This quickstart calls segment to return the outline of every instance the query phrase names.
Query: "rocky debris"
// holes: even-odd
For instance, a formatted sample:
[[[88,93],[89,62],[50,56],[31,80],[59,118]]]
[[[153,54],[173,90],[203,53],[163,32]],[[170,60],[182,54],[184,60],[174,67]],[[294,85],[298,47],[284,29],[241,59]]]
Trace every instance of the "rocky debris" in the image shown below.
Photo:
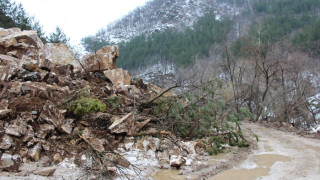
[[[110,46],[105,46],[98,50],[94,53],[86,55],[82,58],[82,60],[84,67],[87,72],[92,72],[108,70],[116,69],[116,59],[118,58],[119,54],[119,49],[117,45],[108,45]]]
[[[45,139],[45,138],[47,135],[48,134],[54,131],[55,130],[55,126],[53,125],[45,124],[41,124],[43,125],[40,125],[39,129],[35,134],[35,136],[41,139]]]
[[[3,154],[2,154],[0,162],[0,169],[2,169],[8,171],[16,171],[18,170],[21,163],[21,157],[18,155],[12,155],[5,153]]]
[[[111,80],[113,84],[113,85],[117,86],[122,85],[130,85],[131,83],[131,75],[130,77],[129,72],[120,68],[116,69],[113,69],[104,71],[105,76]]]
[[[11,137],[5,134],[5,135],[2,136],[0,145],[0,149],[1,149],[5,150],[10,149],[11,145],[12,147],[13,139]]]
[[[54,167],[46,167],[42,168],[38,168],[37,170],[33,171],[33,174],[44,176],[52,176],[56,170],[58,168]]]
[[[0,93],[0,148],[3,153],[0,170],[15,171],[22,165],[35,162],[36,169],[21,169],[21,175],[31,175],[30,173],[43,176],[52,176],[55,172],[55,167],[49,168],[53,165],[61,166],[66,164],[66,159],[72,159],[78,165],[91,164],[91,159],[95,158],[93,170],[105,170],[114,175],[118,172],[117,167],[132,168],[141,166],[145,169],[152,167],[181,167],[185,165],[184,159],[197,159],[189,157],[188,153],[193,154],[197,152],[180,143],[168,132],[163,132],[156,128],[157,123],[152,121],[152,107],[138,107],[142,103],[147,102],[162,92],[161,88],[148,84],[144,84],[142,80],[131,79],[128,71],[116,68],[116,59],[119,55],[119,50],[117,46],[105,46],[94,54],[88,55],[82,62],[86,71],[78,71],[72,54],[63,44],[48,44],[44,46],[37,42],[37,38],[32,38],[32,32],[22,32],[16,28],[5,31],[0,30],[0,38],[7,37],[0,44],[0,54]],[[76,115],[75,111],[86,114],[80,117]],[[26,34],[23,38],[16,34]],[[162,138],[156,138],[151,136],[162,136]],[[174,155],[181,158],[173,159]],[[86,156],[87,151],[91,154]]]
[[[43,123],[46,123],[53,124],[55,128],[60,128],[63,122],[64,117],[59,110],[51,101],[47,100],[46,104],[43,107],[41,113],[39,117],[39,121]]]

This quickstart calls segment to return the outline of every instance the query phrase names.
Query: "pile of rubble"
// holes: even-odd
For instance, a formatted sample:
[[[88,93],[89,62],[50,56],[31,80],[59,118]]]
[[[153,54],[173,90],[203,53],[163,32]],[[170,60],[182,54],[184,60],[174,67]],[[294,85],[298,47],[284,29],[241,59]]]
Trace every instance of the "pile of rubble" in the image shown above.
[[[107,158],[108,162],[102,161],[104,169],[108,174],[133,174],[134,167],[138,167],[143,170],[152,168],[190,166],[197,159],[195,155],[202,151],[198,142],[178,142],[171,133],[155,128],[157,123],[150,114],[151,108],[138,108],[141,103],[147,102],[161,92],[161,88],[148,84],[144,84],[142,80],[132,80],[128,72],[122,69],[116,68],[116,60],[119,55],[119,50],[116,45],[106,46],[94,53],[84,56],[81,61],[76,61],[72,51],[64,44],[54,44],[48,43],[44,45],[38,37],[35,31],[22,31],[18,28],[0,29],[0,146],[0,171],[21,172],[25,175],[33,174],[49,176],[55,176],[56,166],[72,159],[75,164],[94,169],[92,161],[99,162],[98,158]],[[66,102],[72,101],[74,97],[83,95],[83,92],[86,96],[98,99],[106,105],[104,112],[98,112],[78,117],[67,110]],[[24,164],[37,163],[36,168],[29,171],[23,170]],[[125,167],[128,171],[119,171],[120,167]],[[38,169],[41,165],[45,169]],[[93,157],[93,151],[97,156]]]

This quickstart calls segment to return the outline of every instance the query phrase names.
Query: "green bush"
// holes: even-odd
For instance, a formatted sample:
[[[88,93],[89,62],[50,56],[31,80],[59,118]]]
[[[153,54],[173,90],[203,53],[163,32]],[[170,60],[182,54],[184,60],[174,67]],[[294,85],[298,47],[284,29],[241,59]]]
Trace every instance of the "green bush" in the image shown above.
[[[106,105],[99,100],[94,98],[86,97],[81,97],[81,98],[71,101],[67,104],[67,111],[78,117],[81,117],[87,114],[95,113],[100,111],[101,112],[105,112],[106,110]]]
[[[229,144],[231,146],[236,146],[243,147],[249,145],[242,133],[239,121],[244,117],[248,117],[252,118],[252,114],[245,108],[240,108],[240,113],[231,108],[217,97],[215,95],[215,90],[222,87],[221,81],[217,80],[204,85],[199,89],[183,94],[183,100],[173,101],[169,108],[168,119],[168,127],[172,128],[177,136],[186,139],[191,139],[198,138],[203,139],[209,147],[206,148],[209,154],[215,154],[219,152],[223,149],[225,144]]]

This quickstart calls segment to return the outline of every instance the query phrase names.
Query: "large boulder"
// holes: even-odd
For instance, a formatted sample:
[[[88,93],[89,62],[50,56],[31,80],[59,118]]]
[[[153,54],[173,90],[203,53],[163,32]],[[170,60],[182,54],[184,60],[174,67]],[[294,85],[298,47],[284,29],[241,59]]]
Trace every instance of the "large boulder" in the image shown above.
[[[43,48],[43,44],[41,40],[37,35],[37,31],[22,31],[18,28],[12,28],[10,29],[1,29],[0,32],[0,49],[1,49],[0,53],[4,55],[8,55],[20,59],[27,59],[32,60],[39,59],[39,56],[38,51]]]
[[[41,55],[41,59],[39,63],[39,66],[43,69],[51,70],[51,69],[55,67],[55,65],[60,65],[58,64],[65,65],[70,64],[74,66],[77,66],[77,64],[75,60],[75,56],[73,52],[71,51],[67,45],[59,43],[48,43],[44,45],[43,52]]]
[[[94,53],[86,55],[82,58],[82,60],[84,67],[87,72],[91,72],[102,71],[107,70],[116,69],[116,60],[119,55],[119,49],[117,45],[108,45],[110,46],[105,46],[100,49]]]
[[[124,85],[130,85],[131,83],[131,77],[128,71],[121,69],[123,68],[119,68],[117,69],[113,69],[104,71],[105,76],[110,79],[114,86],[115,84],[116,88],[118,86],[121,84]]]

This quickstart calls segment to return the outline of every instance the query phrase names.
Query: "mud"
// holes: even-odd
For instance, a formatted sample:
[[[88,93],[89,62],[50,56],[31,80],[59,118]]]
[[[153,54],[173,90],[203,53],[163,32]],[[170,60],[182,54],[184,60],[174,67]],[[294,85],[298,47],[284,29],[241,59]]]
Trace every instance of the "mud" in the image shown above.
[[[285,132],[261,126],[258,124],[248,123],[243,123],[243,128],[259,136],[258,148],[251,153],[246,160],[239,165],[234,167],[233,169],[224,171],[210,178],[210,180],[229,179],[244,179],[248,180],[253,179],[265,180],[282,179],[320,179],[320,141],[316,139],[306,138],[289,132]]]
[[[257,159],[257,163],[258,167],[253,169],[238,169],[228,170],[208,179],[209,180],[224,180],[229,179],[248,180],[254,180],[258,178],[259,177],[268,175],[268,174],[270,170],[271,166],[277,162],[284,162],[292,160],[289,157],[280,155],[270,154],[261,154],[263,155],[258,155],[254,157]]]

